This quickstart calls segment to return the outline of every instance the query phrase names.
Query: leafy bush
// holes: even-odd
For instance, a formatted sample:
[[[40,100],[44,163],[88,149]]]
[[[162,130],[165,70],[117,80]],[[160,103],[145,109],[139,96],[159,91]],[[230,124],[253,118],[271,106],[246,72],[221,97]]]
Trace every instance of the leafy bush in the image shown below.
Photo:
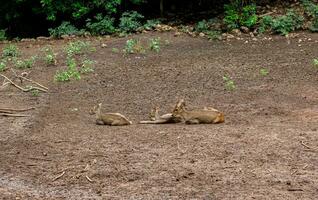
[[[21,60],[19,59],[15,59],[14,62],[15,67],[19,69],[23,69],[32,68],[36,60],[36,56],[32,56],[32,57],[25,59]]]
[[[273,18],[270,16],[265,16],[261,19],[260,24],[258,31],[261,33],[263,33],[267,30],[271,29],[272,24],[273,22]]]
[[[6,31],[2,29],[0,29],[0,41],[6,40],[7,39],[6,36]]]
[[[74,55],[82,54],[86,52],[93,51],[95,51],[95,48],[91,47],[91,46],[90,42],[80,41],[74,41],[76,42],[71,42],[65,47],[65,51],[68,57],[70,57]]]
[[[67,70],[63,71],[57,71],[54,77],[55,81],[63,82],[68,81],[69,81],[73,78],[75,78],[77,80],[81,79],[80,73],[77,69],[77,64],[75,59],[73,58],[68,58],[67,61]]]
[[[95,35],[102,35],[111,34],[115,32],[114,22],[114,18],[112,18],[108,16],[103,16],[103,15],[99,13],[94,17],[95,19],[94,21],[90,19],[87,20],[87,22],[86,26],[91,33]]]
[[[45,47],[43,50],[45,53],[44,59],[47,65],[55,65],[57,64],[56,55],[53,51],[51,47]]]
[[[195,26],[195,31],[200,32],[204,32],[208,31],[209,27],[209,25],[207,21],[205,20],[201,20],[203,21],[199,21]]]
[[[251,28],[256,25],[258,17],[257,18],[256,11],[256,5],[254,4],[247,5],[242,7],[242,4],[238,1],[234,1],[233,3],[227,4],[224,5],[225,12],[225,16],[223,20],[229,30],[236,29],[234,28],[238,28],[241,26],[245,26],[249,28]]]
[[[310,24],[309,29],[313,32],[318,32],[318,4],[316,4],[309,0],[302,0],[302,3],[305,9],[306,13],[311,19],[311,26]]]
[[[157,25],[161,23],[160,20],[156,19],[151,19],[153,20],[147,20],[145,24],[144,23],[143,28],[147,30],[151,30],[155,28]]]
[[[149,46],[150,50],[152,50],[158,52],[160,51],[160,42],[161,44],[160,40],[162,40],[158,37],[159,38],[154,38],[150,40],[150,42]]]
[[[4,47],[2,52],[2,56],[5,57],[16,57],[20,55],[18,54],[20,54],[18,49],[16,45],[8,45]]]
[[[144,53],[145,51],[144,47],[142,46],[140,41],[136,39],[130,39],[126,41],[126,45],[124,49],[124,52],[128,54],[139,53]]]
[[[299,29],[302,27],[304,20],[305,19],[301,16],[297,14],[292,10],[289,10],[286,15],[280,16],[276,18],[274,18],[271,24],[271,27],[274,32],[284,35],[286,35],[292,31]]]
[[[87,59],[85,59],[82,61],[80,69],[80,73],[84,74],[89,73],[94,71],[93,67],[94,67],[95,62],[91,60],[86,58]]]
[[[129,32],[133,32],[137,30],[138,28],[142,26],[140,21],[145,17],[135,11],[129,11],[131,12],[127,12],[123,13],[121,19],[120,17],[120,22],[119,27],[121,31],[129,33]]]
[[[49,30],[49,34],[54,37],[59,38],[64,35],[82,35],[83,33],[84,32],[79,30],[69,22],[67,21],[65,21],[61,23],[61,25],[53,29],[51,27]]]

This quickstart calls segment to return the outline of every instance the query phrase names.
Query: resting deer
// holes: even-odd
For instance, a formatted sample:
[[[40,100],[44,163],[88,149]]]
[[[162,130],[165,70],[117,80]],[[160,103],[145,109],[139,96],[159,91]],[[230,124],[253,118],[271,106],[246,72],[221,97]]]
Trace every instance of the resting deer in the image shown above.
[[[141,121],[138,123],[143,124],[159,124],[174,123],[178,123],[182,121],[182,118],[180,117],[175,117],[171,114],[173,113],[168,113],[160,116],[159,113],[159,109],[160,108],[156,107],[154,108],[153,108],[150,114],[150,121]]]
[[[100,103],[96,106],[94,106],[94,107],[90,112],[91,115],[95,114],[96,116],[96,124],[101,125],[120,126],[127,125],[131,125],[132,123],[132,122],[128,120],[125,116],[119,113],[101,113],[102,104]]]
[[[203,109],[197,109],[189,111],[185,109],[185,104],[184,100],[180,100],[175,107],[173,111],[172,116],[177,117],[182,117],[184,120],[186,124],[211,124],[222,123],[225,121],[224,118],[224,114],[221,112],[215,109],[210,107],[206,107]]]

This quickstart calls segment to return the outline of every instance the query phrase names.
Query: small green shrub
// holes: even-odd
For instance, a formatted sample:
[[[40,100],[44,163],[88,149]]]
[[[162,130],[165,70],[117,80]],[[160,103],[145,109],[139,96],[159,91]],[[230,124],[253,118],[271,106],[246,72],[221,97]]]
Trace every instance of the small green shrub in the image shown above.
[[[161,23],[160,20],[154,19],[150,20],[147,20],[145,24],[143,26],[144,29],[149,30],[153,30],[157,25]]]
[[[94,67],[95,62],[91,60],[86,58],[86,59],[83,60],[81,64],[80,71],[80,73],[85,74],[89,73],[94,71],[93,67]]]
[[[270,29],[271,29],[271,27],[273,22],[273,18],[270,16],[265,16],[260,20],[260,24],[258,30],[261,33],[263,33]]]
[[[36,56],[32,56],[32,57],[25,59],[14,59],[14,64],[16,68],[20,69],[24,69],[31,68],[33,67],[37,57]]]
[[[38,97],[39,95],[39,90],[37,89],[32,89],[31,91],[31,95],[35,97]],[[32,87],[32,86],[31,85],[31,87]]]
[[[130,39],[126,41],[126,45],[124,49],[124,52],[128,54],[139,53],[145,53],[145,50],[143,46],[142,46],[140,41],[136,39]]]
[[[229,30],[236,29],[234,28],[238,28],[241,26],[245,26],[249,28],[251,28],[255,26],[258,18],[256,14],[256,5],[254,4],[247,5],[242,7],[242,4],[238,1],[233,1],[232,3],[224,5],[225,12],[225,16],[223,20]]]
[[[260,75],[265,76],[267,76],[269,73],[268,69],[263,68],[261,69],[260,70]]]
[[[284,35],[286,35],[291,32],[293,31],[301,28],[303,24],[304,20],[305,19],[301,16],[297,14],[292,10],[289,10],[286,15],[281,16],[273,19],[272,24],[271,22],[271,27],[274,32]]]
[[[126,33],[134,32],[140,27],[142,26],[140,21],[145,17],[135,11],[131,11],[129,12],[124,12],[121,17],[119,27],[122,32],[128,32]]]
[[[80,73],[77,69],[77,64],[75,59],[73,58],[67,58],[67,70],[63,71],[57,71],[54,77],[55,81],[62,82],[70,81],[73,78],[77,80],[80,80],[81,78]]]
[[[87,22],[86,26],[91,33],[95,35],[104,35],[111,34],[115,32],[114,22],[114,18],[112,18],[108,16],[103,16],[103,15],[99,13],[94,18],[95,20],[88,19]]]
[[[220,39],[221,37],[222,32],[221,31],[211,30],[204,33],[207,35],[208,39],[213,40]]]
[[[159,36],[158,38],[154,38],[150,40],[149,46],[150,50],[157,52],[161,51],[160,50],[160,46],[161,40]]]
[[[75,55],[77,55],[92,51],[95,51],[96,49],[92,47],[91,46],[90,42],[80,41],[74,41],[76,42],[71,42],[65,47],[65,51],[68,57]]]
[[[6,40],[7,39],[6,36],[6,31],[2,29],[0,29],[0,41]]]
[[[318,32],[318,4],[315,4],[313,1],[309,0],[302,0],[302,5],[304,6],[306,14],[309,16],[311,23],[309,27],[309,29],[313,32]]]
[[[235,83],[231,78],[227,76],[223,76],[223,79],[225,83],[225,89],[231,91],[235,89],[236,89],[236,87]]]
[[[49,30],[49,34],[54,37],[59,38],[64,35],[81,35],[85,32],[81,30],[79,30],[69,22],[67,21],[65,21],[61,23],[61,25],[53,29],[51,27]]]
[[[318,68],[318,59],[314,59],[313,62],[314,66]]]
[[[114,53],[118,53],[119,51],[119,49],[117,48],[112,48],[112,52]]]
[[[3,48],[2,55],[4,57],[18,57],[20,54],[18,49],[16,45],[11,45],[13,44],[9,45],[8,45]]]
[[[57,64],[56,55],[53,51],[51,47],[45,47],[44,49],[43,47],[44,54],[45,52],[44,59],[47,65],[55,65]]]
[[[6,69],[6,60],[5,59],[1,59],[0,62],[0,72],[7,70]]]
[[[195,25],[194,30],[197,32],[207,32],[209,28],[209,25],[207,21],[205,20],[201,20],[203,21],[200,21]]]

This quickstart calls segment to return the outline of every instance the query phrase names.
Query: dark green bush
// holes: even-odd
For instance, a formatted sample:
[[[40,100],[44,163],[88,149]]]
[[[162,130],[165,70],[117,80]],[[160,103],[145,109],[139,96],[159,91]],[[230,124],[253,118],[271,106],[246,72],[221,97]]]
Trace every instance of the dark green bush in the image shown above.
[[[136,31],[138,28],[142,26],[141,21],[144,17],[144,16],[135,11],[129,11],[131,12],[127,12],[123,13],[121,19],[120,17],[120,22],[119,27],[122,32],[127,32],[127,33]]]
[[[111,34],[115,32],[114,22],[114,18],[112,18],[108,16],[104,16],[100,13],[94,17],[95,20],[88,19],[86,25],[86,26],[91,33],[95,35],[102,35]]]
[[[302,3],[305,9],[306,14],[311,18],[311,26],[310,24],[309,29],[313,32],[318,32],[318,4],[316,4],[309,0],[302,0]]]
[[[63,23],[59,26],[53,29],[49,29],[49,34],[54,37],[59,38],[63,35],[82,35],[84,31],[81,31],[79,30],[69,22],[61,22]]]
[[[0,30],[0,41],[6,40],[7,39],[6,36],[6,31],[4,30]]]
[[[292,10],[289,10],[286,15],[281,16],[273,19],[273,20],[271,24],[271,29],[275,32],[284,35],[286,35],[292,31],[300,29],[303,25],[304,19],[303,17],[297,14]]]

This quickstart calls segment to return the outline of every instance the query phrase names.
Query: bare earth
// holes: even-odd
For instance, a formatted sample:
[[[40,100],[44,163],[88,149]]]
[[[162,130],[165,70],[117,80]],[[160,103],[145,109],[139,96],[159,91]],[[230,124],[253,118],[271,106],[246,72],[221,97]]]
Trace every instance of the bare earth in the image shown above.
[[[318,72],[312,63],[313,59],[318,57],[318,34],[300,33],[297,38],[287,39],[280,36],[274,36],[272,41],[259,39],[253,42],[250,37],[243,40],[221,41],[213,41],[185,36],[174,37],[172,33],[152,33],[134,36],[146,42],[150,38],[158,37],[171,43],[167,46],[162,45],[159,53],[152,52],[124,56],[122,52],[116,53],[112,52],[112,48],[123,48],[127,38],[107,39],[90,39],[97,51],[89,54],[89,58],[97,61],[94,72],[85,76],[81,80],[68,83],[57,83],[52,80],[56,70],[62,69],[65,58],[62,49],[66,44],[66,40],[27,42],[22,42],[17,44],[25,57],[40,53],[40,49],[50,43],[58,54],[59,66],[45,66],[44,61],[38,61],[30,74],[31,78],[49,87],[49,94],[42,93],[37,97],[10,86],[0,91],[0,108],[5,107],[23,108],[32,106],[37,109],[26,112],[32,117],[17,118],[0,117],[0,199],[173,199],[240,199],[244,200],[257,199],[303,199],[318,199]],[[151,108],[156,105],[161,106],[163,112],[170,112],[178,98],[184,98],[190,108],[211,106],[225,112],[227,122],[216,125],[189,125],[181,124],[159,125],[138,125],[136,121],[147,119]],[[99,126],[95,124],[94,117],[88,114],[89,108],[102,101],[105,111],[120,112],[135,122],[131,126],[119,127]],[[233,92],[225,90],[223,75],[229,75],[235,82],[236,88]],[[270,73],[266,76],[260,75],[260,68],[266,68]],[[3,73],[12,78],[11,70]],[[106,43],[108,47],[102,48],[101,43]]]

